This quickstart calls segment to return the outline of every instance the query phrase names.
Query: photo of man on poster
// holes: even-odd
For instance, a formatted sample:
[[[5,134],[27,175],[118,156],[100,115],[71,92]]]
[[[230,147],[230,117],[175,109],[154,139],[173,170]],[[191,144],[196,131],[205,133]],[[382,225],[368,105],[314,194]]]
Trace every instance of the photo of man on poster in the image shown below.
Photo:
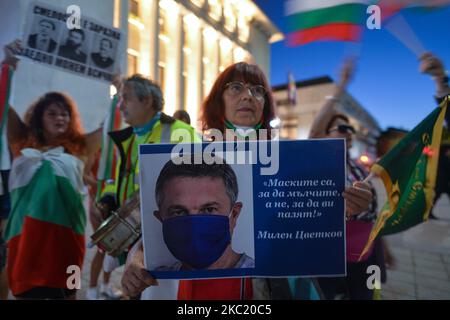
[[[112,52],[114,47],[113,43],[110,39],[106,38],[102,38],[100,41],[99,50],[98,52],[95,52],[91,54],[91,58],[95,65],[96,66],[100,68],[104,69],[108,68],[112,66],[114,62],[114,59],[112,59]]]
[[[42,51],[49,53],[53,53],[56,49],[57,43],[52,36],[56,29],[56,26],[54,22],[48,19],[41,19],[38,23],[39,28],[37,33],[31,34],[28,38],[27,43],[29,47]]]
[[[60,46],[59,50],[58,55],[65,58],[82,63],[86,63],[87,59],[87,55],[82,49],[83,44],[85,40],[85,32],[80,29],[73,29],[69,31],[68,36],[64,45]]]
[[[224,163],[206,164],[202,158],[201,163],[193,161],[188,164],[175,164],[171,159],[166,163],[160,173],[156,183],[155,196],[158,209],[154,212],[154,216],[161,222],[164,241],[172,255],[179,261],[172,265],[159,267],[157,271],[164,271],[247,268],[254,268],[255,263],[253,259],[244,253],[236,253],[231,246],[232,238],[243,204],[237,201],[238,191],[237,177],[230,165]]]

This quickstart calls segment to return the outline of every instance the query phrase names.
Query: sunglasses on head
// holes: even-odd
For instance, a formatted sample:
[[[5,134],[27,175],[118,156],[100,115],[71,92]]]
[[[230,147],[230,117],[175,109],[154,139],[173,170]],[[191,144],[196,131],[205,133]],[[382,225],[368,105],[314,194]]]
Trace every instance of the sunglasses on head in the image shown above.
[[[350,133],[355,134],[356,132],[355,128],[353,126],[349,125],[338,125],[338,126],[329,130],[329,132],[338,131],[339,133],[344,134],[350,132]]]

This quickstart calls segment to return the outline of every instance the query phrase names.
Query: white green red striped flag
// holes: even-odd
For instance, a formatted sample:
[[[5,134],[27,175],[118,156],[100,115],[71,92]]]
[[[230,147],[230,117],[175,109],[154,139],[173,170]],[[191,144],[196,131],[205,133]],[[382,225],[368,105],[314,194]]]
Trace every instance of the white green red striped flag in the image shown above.
[[[450,0],[378,0],[377,5],[379,5],[381,9],[383,19],[386,19],[399,12],[400,10],[408,8],[413,9],[431,10],[440,8],[446,6],[450,5]]]
[[[285,2],[285,15],[287,16],[288,30],[288,44],[292,46],[306,44],[311,42],[328,40],[335,41],[359,41],[362,28],[365,24],[367,16],[367,7],[375,1],[373,0],[289,0]]]
[[[86,222],[86,216],[83,204],[84,196],[84,186],[82,178],[84,165],[82,161],[71,155],[64,152],[63,147],[57,147],[44,152],[34,149],[24,149],[20,151],[22,155],[14,160],[10,175],[11,213],[5,229],[5,239],[8,243],[8,272],[10,280],[10,288],[15,296],[34,287],[42,287],[65,288],[67,281],[67,267],[71,265],[82,267],[85,250],[85,238],[84,233]]]

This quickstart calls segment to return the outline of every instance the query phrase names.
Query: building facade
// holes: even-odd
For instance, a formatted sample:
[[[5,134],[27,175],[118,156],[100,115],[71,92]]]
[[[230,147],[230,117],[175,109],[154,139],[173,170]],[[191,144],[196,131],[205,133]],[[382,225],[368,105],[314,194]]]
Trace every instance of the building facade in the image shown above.
[[[336,89],[336,85],[330,77],[326,76],[303,81],[299,81],[295,83],[295,99],[289,98],[288,91],[288,84],[272,87],[276,105],[276,115],[280,121],[280,137],[286,139],[305,139],[307,138],[314,119],[326,102],[328,97],[332,96]],[[355,159],[359,159],[363,162],[373,162],[376,158],[377,139],[380,134],[380,128],[377,122],[364,108],[356,99],[346,92],[338,103],[337,109],[349,117],[351,123],[357,131],[352,149],[350,151],[350,156]]]
[[[186,110],[193,119],[198,119],[200,105],[208,93],[218,74],[231,64],[242,60],[259,64],[269,75],[270,51],[270,43],[282,39],[282,35],[255,4],[248,0],[130,0],[128,19],[128,74],[141,73],[159,82],[165,94],[165,112],[170,115],[177,110]],[[198,124],[192,123],[198,128]]]
[[[59,7],[64,10],[71,5],[78,5],[82,13],[105,24],[121,29],[125,39],[121,52],[121,73],[126,74],[140,73],[158,82],[163,89],[165,102],[164,112],[171,115],[177,110],[186,110],[190,115],[194,126],[201,129],[197,121],[201,104],[219,73],[231,64],[240,61],[246,61],[259,64],[269,77],[270,44],[284,37],[253,1],[247,0],[104,0],[100,1],[80,0],[62,0],[57,2],[50,0],[40,0],[40,2]],[[77,102],[86,129],[91,130],[97,127],[103,118],[109,105],[110,89],[107,84],[50,68],[23,58],[15,76],[11,99],[13,105],[21,115],[37,97],[48,91],[65,91]],[[6,9],[0,11],[0,18],[15,16],[14,20],[21,22],[17,30],[1,37],[4,44],[22,36],[31,0],[5,0],[0,5]]]

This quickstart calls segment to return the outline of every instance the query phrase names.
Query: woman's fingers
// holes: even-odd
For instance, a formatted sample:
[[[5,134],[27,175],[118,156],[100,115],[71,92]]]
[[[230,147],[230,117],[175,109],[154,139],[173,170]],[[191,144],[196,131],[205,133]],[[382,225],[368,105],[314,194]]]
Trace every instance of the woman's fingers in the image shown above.
[[[355,182],[353,187],[347,187],[343,193],[343,197],[345,198],[346,202],[347,212],[349,215],[353,215],[361,213],[368,210],[373,199],[373,195],[371,191],[370,185],[366,182]]]

